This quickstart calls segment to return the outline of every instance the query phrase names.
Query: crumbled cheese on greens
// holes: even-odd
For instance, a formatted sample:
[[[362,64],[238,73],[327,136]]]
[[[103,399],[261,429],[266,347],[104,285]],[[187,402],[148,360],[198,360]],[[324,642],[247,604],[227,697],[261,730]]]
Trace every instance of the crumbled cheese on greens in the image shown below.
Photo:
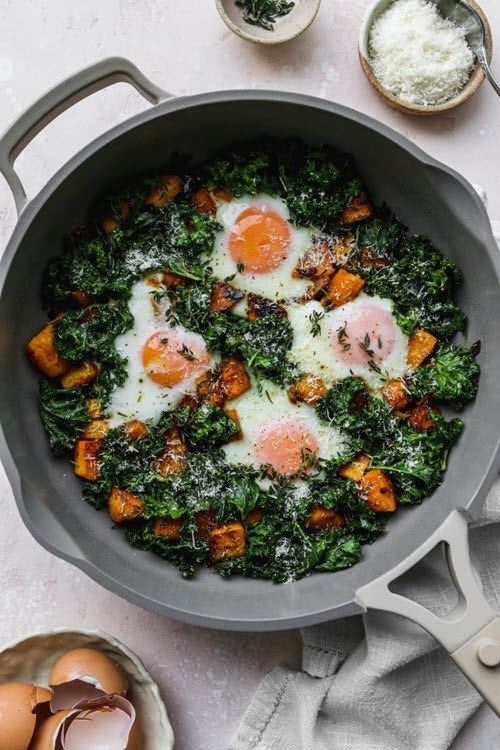
[[[469,79],[474,67],[474,56],[465,39],[465,30],[439,14],[435,4],[429,0],[397,0],[374,21],[370,34],[369,41],[370,64],[375,75],[383,86],[392,94],[402,101],[410,104],[435,105],[449,101],[459,94]]]

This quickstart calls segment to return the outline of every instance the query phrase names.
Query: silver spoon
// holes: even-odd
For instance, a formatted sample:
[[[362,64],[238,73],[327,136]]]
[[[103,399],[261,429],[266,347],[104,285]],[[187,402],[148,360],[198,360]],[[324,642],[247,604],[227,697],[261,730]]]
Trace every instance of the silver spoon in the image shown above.
[[[448,19],[466,30],[466,39],[470,48],[477,58],[494,90],[500,97],[500,86],[497,82],[494,77],[488,61],[486,49],[486,30],[482,19],[478,12],[464,0],[435,0],[435,3],[442,16]]]

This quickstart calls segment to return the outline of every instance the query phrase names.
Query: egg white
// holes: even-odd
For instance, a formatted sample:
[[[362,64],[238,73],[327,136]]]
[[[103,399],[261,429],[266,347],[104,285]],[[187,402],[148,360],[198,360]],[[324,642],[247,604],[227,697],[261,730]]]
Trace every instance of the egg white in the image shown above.
[[[279,267],[266,273],[238,272],[237,265],[229,254],[228,244],[232,229],[237,218],[242,212],[251,207],[274,211],[289,223],[290,215],[285,201],[262,194],[255,196],[246,196],[218,205],[217,218],[224,228],[215,237],[213,253],[210,259],[210,264],[216,277],[223,279],[235,275],[231,282],[233,286],[245,292],[249,292],[272,299],[290,299],[302,296],[310,284],[309,280],[293,278],[292,272],[300,259],[311,244],[312,230],[304,228],[297,229],[290,223],[291,245],[289,254]]]
[[[137,419],[142,421],[158,419],[163,411],[174,409],[186,394],[194,394],[196,389],[195,381],[199,373],[192,378],[184,381],[179,385],[169,388],[157,384],[147,375],[142,362],[142,349],[146,341],[152,334],[170,329],[165,316],[169,306],[167,296],[158,301],[154,300],[155,288],[147,283],[147,278],[133,284],[128,307],[134,318],[134,325],[130,330],[117,337],[115,344],[118,353],[127,360],[126,368],[127,378],[124,384],[113,392],[108,410],[109,423],[113,427],[132,419]],[[204,346],[203,338],[199,334],[189,331],[189,340]],[[175,325],[174,329],[180,333],[188,332],[183,326]]]
[[[237,398],[228,403],[228,407],[236,409],[241,426],[243,439],[223,445],[227,461],[234,464],[241,464],[258,468],[254,455],[254,448],[258,443],[265,427],[287,420],[292,420],[310,431],[316,438],[319,447],[318,458],[328,459],[340,454],[346,447],[345,439],[338,430],[320,421],[313,407],[306,404],[291,404],[286,389],[264,380],[260,391],[254,382],[252,388]]]
[[[333,310],[326,310],[318,301],[310,301],[303,304],[287,304],[288,315],[293,332],[293,343],[289,356],[290,360],[297,363],[301,371],[321,377],[328,385],[336,381],[354,375],[362,377],[371,388],[379,389],[387,378],[403,377],[405,373],[408,347],[408,338],[401,330],[394,319],[396,339],[391,353],[378,365],[382,374],[376,372],[366,364],[346,363],[338,357],[330,342],[331,338],[345,325],[353,311],[369,304],[393,315],[393,302],[388,299],[361,293],[355,300]],[[325,316],[318,320],[320,331],[314,338],[311,331],[315,316]]]

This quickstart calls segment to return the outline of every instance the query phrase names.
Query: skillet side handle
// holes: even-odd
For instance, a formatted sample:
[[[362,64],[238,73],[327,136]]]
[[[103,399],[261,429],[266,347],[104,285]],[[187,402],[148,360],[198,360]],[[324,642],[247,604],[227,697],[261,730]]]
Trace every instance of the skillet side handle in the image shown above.
[[[70,76],[44,94],[21,114],[0,137],[0,169],[10,187],[13,194],[18,214],[25,208],[27,201],[25,190],[14,168],[15,159],[42,129],[58,116],[76,103],[96,92],[118,82],[128,82],[146,99],[153,104],[172,96],[149,80],[134,64],[124,58],[118,57],[110,57],[102,60]]]
[[[500,716],[500,618],[487,602],[472,570],[468,542],[468,517],[464,512],[454,511],[442,525],[423,546],[393,570],[356,591],[356,600],[362,607],[382,610],[401,615],[419,624],[441,643],[458,666],[496,713]],[[448,567],[459,596],[456,607],[442,618],[416,602],[390,590],[390,585],[416,564],[440,542],[445,542]]]

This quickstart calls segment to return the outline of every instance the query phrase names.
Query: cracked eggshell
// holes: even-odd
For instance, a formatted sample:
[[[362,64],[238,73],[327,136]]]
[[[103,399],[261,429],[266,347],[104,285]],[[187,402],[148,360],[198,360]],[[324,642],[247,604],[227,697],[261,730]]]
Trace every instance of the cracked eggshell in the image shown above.
[[[137,712],[140,722],[132,729],[127,750],[172,750],[174,743],[174,737],[165,706],[157,686],[138,657],[113,637],[99,631],[90,631],[86,632],[63,629],[59,629],[52,632],[35,634],[11,644],[0,651],[0,683],[19,680],[31,683],[47,685],[53,665],[62,656],[73,649],[88,648],[98,650],[108,655],[112,661],[118,663],[128,677],[130,687],[127,695]],[[142,730],[143,736],[142,745],[133,745]]]
[[[107,694],[127,694],[129,684],[126,674],[119,664],[107,654],[91,648],[78,648],[69,651],[57,660],[54,665],[49,677],[49,684],[53,689],[65,683],[72,683],[76,681],[83,682]],[[91,691],[87,699],[85,693],[79,700],[96,698],[95,691]]]
[[[0,685],[0,749],[5,750],[27,750],[34,733],[37,717],[36,709],[40,704],[47,703],[52,698],[49,690],[29,683],[21,682],[13,682]]]
[[[54,750],[58,747],[57,742],[59,736],[63,725],[68,716],[74,712],[67,710],[60,711],[43,721],[37,731],[28,750]]]

